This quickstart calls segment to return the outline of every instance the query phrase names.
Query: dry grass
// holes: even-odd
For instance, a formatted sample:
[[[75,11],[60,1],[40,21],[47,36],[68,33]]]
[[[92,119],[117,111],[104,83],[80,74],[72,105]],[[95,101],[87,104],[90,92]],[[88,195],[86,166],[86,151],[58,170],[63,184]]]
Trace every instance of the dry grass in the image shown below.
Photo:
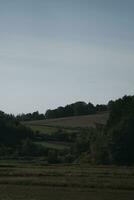
[[[32,126],[36,127],[37,126],[41,128],[43,128],[43,126],[48,127],[59,127],[74,128],[78,128],[78,127],[82,128],[91,127],[95,127],[97,123],[98,124],[102,124],[102,125],[106,124],[107,120],[108,120],[109,114],[110,113],[106,112],[104,113],[91,115],[81,116],[70,117],[64,118],[60,118],[44,120],[35,121],[25,122],[26,125]]]
[[[0,200],[45,200],[71,200],[75,199],[80,200],[101,200],[99,199],[107,200],[111,200],[115,199],[122,200],[126,200],[133,199],[134,195],[134,168],[122,167],[107,167],[105,166],[97,167],[73,165],[46,165],[42,165],[34,163],[24,163],[14,162],[13,165],[10,161],[10,165],[5,163],[0,165]]]
[[[81,189],[71,188],[56,188],[52,187],[34,186],[29,186],[7,185],[4,185],[0,186],[0,200],[75,200],[73,199],[82,200],[133,200],[134,194],[134,192],[122,191],[112,191],[112,192],[108,190],[89,190],[89,191]]]
[[[48,165],[50,166],[45,165],[43,166],[35,164],[26,164],[23,163],[14,165],[10,166],[2,165],[0,167],[0,185],[33,185],[51,187],[55,187],[72,188],[70,187],[79,188],[85,188],[90,189],[94,188],[98,189],[125,190],[134,190],[134,168],[116,167],[97,167],[73,165]]]

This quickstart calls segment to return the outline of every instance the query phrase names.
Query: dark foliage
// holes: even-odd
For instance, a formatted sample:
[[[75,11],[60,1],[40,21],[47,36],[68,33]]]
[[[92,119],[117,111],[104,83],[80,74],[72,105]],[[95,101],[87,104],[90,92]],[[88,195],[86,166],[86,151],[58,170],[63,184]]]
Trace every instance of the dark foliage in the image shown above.
[[[32,139],[33,135],[33,131],[32,133],[31,129],[27,128],[21,124],[16,120],[14,116],[5,114],[5,113],[1,111],[0,114],[0,151],[2,156],[4,155],[8,155],[12,154],[16,151],[19,151],[21,145],[23,140],[27,139],[28,138]],[[3,151],[3,155],[2,153]]]
[[[45,115],[44,114],[40,114],[37,110],[36,112],[24,114],[21,114],[16,116],[16,120],[23,121],[39,120],[45,119]]]
[[[71,104],[64,107],[59,107],[56,109],[52,110],[48,109],[45,115],[45,116],[47,119],[52,118],[59,118],[63,117],[76,116],[85,115],[94,114],[98,112],[107,111],[108,109],[107,105],[99,105],[95,106],[91,103],[89,102],[88,104],[84,102],[78,102]]]
[[[111,112],[109,120],[106,127],[106,134],[108,138],[109,143],[109,147],[111,158],[111,162],[117,164],[134,164],[134,96],[125,96],[121,99],[119,99],[114,102],[112,102],[111,108]]]

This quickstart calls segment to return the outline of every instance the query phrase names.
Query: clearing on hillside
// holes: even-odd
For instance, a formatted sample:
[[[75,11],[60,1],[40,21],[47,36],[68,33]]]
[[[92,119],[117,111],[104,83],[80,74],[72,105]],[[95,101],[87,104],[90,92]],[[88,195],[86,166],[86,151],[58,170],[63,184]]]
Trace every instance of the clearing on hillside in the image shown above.
[[[102,113],[90,115],[80,116],[69,117],[63,118],[48,119],[46,120],[41,120],[35,121],[25,122],[25,125],[42,127],[43,129],[43,126],[47,127],[57,127],[74,128],[79,128],[77,127],[83,128],[87,128],[94,127],[97,125],[95,124],[105,125],[109,117],[109,113],[108,112],[104,112]]]

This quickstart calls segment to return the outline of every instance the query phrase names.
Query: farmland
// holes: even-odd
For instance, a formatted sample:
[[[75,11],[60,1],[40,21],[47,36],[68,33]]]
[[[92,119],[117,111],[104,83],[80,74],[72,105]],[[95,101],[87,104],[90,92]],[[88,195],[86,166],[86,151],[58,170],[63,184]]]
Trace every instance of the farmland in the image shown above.
[[[109,115],[108,111],[103,113],[97,114],[92,115],[78,116],[62,118],[51,119],[43,120],[34,121],[24,122],[24,124],[28,126],[34,130],[35,131],[39,131],[43,133],[44,132],[50,133],[55,132],[57,128],[62,128],[67,130],[71,129],[82,128],[86,128],[95,127],[97,123],[98,124],[105,125],[108,119]]]
[[[35,133],[45,135],[51,136],[53,135],[58,138],[57,135],[60,132],[64,133],[64,135],[68,135],[67,137],[69,137],[69,135],[73,135],[83,132],[84,129],[88,129],[96,127],[97,124],[101,125],[105,125],[108,119],[109,115],[109,113],[107,112],[103,112],[103,113],[91,115],[82,116],[78,116],[62,118],[51,119],[34,121],[23,122],[23,124],[32,129]],[[45,138],[45,141],[42,141],[35,144],[40,144],[40,145],[50,149],[55,149],[60,150],[68,148],[70,145],[71,147],[71,143],[65,142],[61,143],[57,138],[56,141],[46,140]]]
[[[9,149],[1,146],[0,175],[0,199],[5,200],[54,200],[71,200],[75,199],[80,200],[114,200],[112,199],[124,200],[133,199],[134,193],[134,169],[133,165],[124,164],[121,166],[115,163],[107,163],[110,154],[106,154],[109,152],[109,146],[105,146],[107,139],[101,135],[107,122],[110,114],[106,112],[87,116],[82,116],[62,118],[34,121],[20,122],[25,131],[29,133],[24,141],[10,154],[11,146]],[[4,158],[3,154],[6,148],[7,152]]]
[[[22,200],[26,199],[31,200],[56,199],[65,200],[69,199],[71,200],[75,198],[79,200],[86,200],[90,199],[97,200],[102,199],[107,200],[107,199],[111,200],[113,199],[124,200],[133,199],[134,193],[134,167],[117,167],[113,166],[109,167],[103,166],[96,166],[92,167],[87,165],[46,165],[42,162],[24,162],[20,161],[16,162],[11,161],[5,162],[1,161],[0,168],[0,199],[7,200],[16,200],[20,199]]]

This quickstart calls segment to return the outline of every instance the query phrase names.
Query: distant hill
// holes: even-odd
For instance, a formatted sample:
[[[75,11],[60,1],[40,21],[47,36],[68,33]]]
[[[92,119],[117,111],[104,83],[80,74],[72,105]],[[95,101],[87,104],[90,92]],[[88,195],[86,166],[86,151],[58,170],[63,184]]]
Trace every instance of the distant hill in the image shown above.
[[[33,112],[34,113],[29,113],[25,114],[23,113],[16,116],[16,119],[19,121],[29,121],[38,120],[51,119],[67,117],[79,116],[90,115],[95,114],[99,112],[104,112],[109,111],[109,107],[108,103],[107,105],[102,104],[98,104],[95,106],[91,103],[90,102],[88,103],[82,101],[78,101],[80,102],[77,102],[67,105],[64,107],[61,106],[57,108],[52,110],[50,109],[47,110],[45,114],[41,114],[37,111]]]
[[[94,127],[98,124],[104,125],[106,124],[109,117],[109,112],[101,112],[101,113],[89,115],[79,116],[59,118],[51,119],[41,120],[25,122],[26,125],[42,127],[42,126],[59,127],[74,128],[79,127],[83,128],[90,127]]]

